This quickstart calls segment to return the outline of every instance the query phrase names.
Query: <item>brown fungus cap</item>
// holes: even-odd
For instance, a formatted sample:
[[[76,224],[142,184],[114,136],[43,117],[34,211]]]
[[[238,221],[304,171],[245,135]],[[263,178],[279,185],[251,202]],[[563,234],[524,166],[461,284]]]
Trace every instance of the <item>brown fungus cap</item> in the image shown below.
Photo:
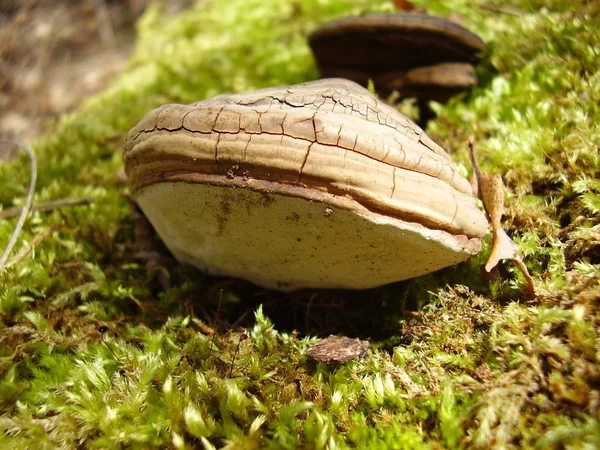
[[[328,79],[293,86],[269,88],[246,94],[224,95],[189,105],[165,105],[150,112],[130,131],[124,146],[125,170],[132,184],[133,196],[176,258],[211,273],[242,278],[265,287],[287,290],[309,287],[364,289],[420,275],[463,261],[480,250],[480,239],[488,228],[485,216],[478,210],[469,183],[459,174],[447,153],[411,121],[355,83],[344,79]]]
[[[420,111],[420,125],[424,126],[434,114],[427,103],[432,100],[442,102],[476,84],[477,78],[472,63],[485,48],[483,41],[476,35],[454,22],[424,14],[373,13],[360,16],[347,17],[321,25],[308,38],[323,78],[338,77],[352,80],[364,86],[372,79],[376,90],[382,98],[387,98],[396,91],[400,98],[417,98]]]
[[[451,21],[424,14],[369,13],[361,16],[346,17],[320,25],[309,37],[309,42],[324,77],[330,76],[330,70],[339,70],[344,69],[376,74],[393,71],[404,72],[418,67],[429,66],[445,63],[473,62],[477,54],[485,50],[485,45],[479,37],[463,27]]]

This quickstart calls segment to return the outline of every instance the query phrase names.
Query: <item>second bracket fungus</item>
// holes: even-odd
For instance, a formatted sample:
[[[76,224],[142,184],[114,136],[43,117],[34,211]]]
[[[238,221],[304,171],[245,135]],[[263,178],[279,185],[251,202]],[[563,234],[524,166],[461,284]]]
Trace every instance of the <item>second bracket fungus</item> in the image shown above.
[[[432,115],[426,105],[431,100],[442,102],[476,84],[477,78],[472,64],[486,47],[483,41],[476,35],[456,23],[426,14],[371,13],[360,16],[346,17],[323,24],[314,30],[309,37],[309,42],[323,77],[344,77],[365,86],[372,80],[376,90],[385,99],[395,90],[401,98],[413,97],[419,100],[422,115]]]

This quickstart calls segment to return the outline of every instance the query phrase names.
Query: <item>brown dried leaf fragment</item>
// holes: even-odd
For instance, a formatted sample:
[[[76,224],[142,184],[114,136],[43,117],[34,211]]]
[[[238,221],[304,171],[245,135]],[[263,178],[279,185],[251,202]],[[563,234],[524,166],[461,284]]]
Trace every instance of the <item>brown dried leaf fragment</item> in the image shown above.
[[[396,9],[402,11],[421,12],[425,12],[424,8],[418,8],[411,2],[407,0],[393,0],[394,5]]]
[[[318,362],[343,364],[356,358],[362,358],[370,347],[369,341],[363,341],[357,338],[353,339],[347,337],[330,335],[329,337],[321,340],[313,345],[307,350],[306,355]]]
[[[497,173],[490,175],[481,173],[478,166],[472,142],[469,141],[467,144],[474,171],[474,176],[471,182],[474,191],[482,201],[486,212],[492,226],[493,239],[491,252],[484,269],[489,273],[502,260],[507,259],[512,260],[523,274],[526,280],[528,294],[532,297],[536,296],[533,278],[529,273],[527,268],[522,259],[517,253],[517,246],[502,228],[501,221],[504,211],[504,184],[501,175]]]

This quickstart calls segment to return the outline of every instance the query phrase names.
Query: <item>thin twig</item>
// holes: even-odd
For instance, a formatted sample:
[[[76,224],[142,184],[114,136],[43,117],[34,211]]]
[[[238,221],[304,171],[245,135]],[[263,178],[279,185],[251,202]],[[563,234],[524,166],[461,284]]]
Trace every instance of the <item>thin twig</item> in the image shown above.
[[[523,12],[517,9],[506,7],[490,4],[480,4],[482,5],[477,5],[482,9],[484,9],[492,12],[496,12],[514,16],[519,17],[523,15]]]
[[[27,246],[18,253],[7,263],[5,267],[7,268],[19,263],[22,260],[31,252],[35,249],[35,247],[45,239],[50,236],[59,228],[59,224],[54,224],[42,233],[37,235],[31,240]]]
[[[93,0],[93,2],[96,18],[98,22],[98,27],[100,36],[102,43],[111,47],[115,47],[116,43],[115,35],[110,16],[108,9],[104,0]]]
[[[240,347],[242,341],[248,339],[248,335],[244,333],[240,335],[236,348],[235,352],[232,359],[229,375],[229,378],[232,378],[234,365],[235,360],[239,351]]]
[[[23,207],[15,228],[4,252],[0,258],[0,272],[4,269],[9,256],[16,242],[24,224],[33,201],[37,177],[37,161],[33,152],[29,147],[12,141],[0,141],[0,145],[12,145],[16,146],[25,152],[28,156],[30,160],[31,174],[27,197],[24,207]]]
[[[30,209],[31,212],[47,212],[68,207],[91,204],[94,200],[91,198],[64,198],[34,205]],[[0,219],[5,219],[15,217],[21,214],[23,207],[12,207],[5,210],[0,211]]]
[[[102,326],[99,330],[101,334],[101,339],[102,341],[106,346],[120,365],[122,366],[122,362],[121,361],[112,347],[108,342],[105,337],[105,333],[109,330],[108,329],[104,329]]]
[[[232,324],[230,328],[233,329],[234,329],[254,310],[251,309],[246,309],[246,310],[242,315],[238,317],[234,323]]]
[[[219,321],[220,312],[222,301],[223,293],[223,289],[221,289],[219,293],[219,302],[216,314],[213,334],[207,358],[208,359],[211,355],[214,343],[217,333]]]
[[[481,174],[475,153],[473,142],[470,140],[466,143],[468,149],[473,171],[474,178],[476,183],[476,189],[473,189],[475,194],[478,198],[482,198],[481,191]]]

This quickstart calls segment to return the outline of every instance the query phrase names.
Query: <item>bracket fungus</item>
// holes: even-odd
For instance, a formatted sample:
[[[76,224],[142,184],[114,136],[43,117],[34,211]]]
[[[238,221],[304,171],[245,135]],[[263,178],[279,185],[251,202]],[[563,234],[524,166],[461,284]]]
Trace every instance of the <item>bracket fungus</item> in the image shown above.
[[[379,94],[386,99],[394,90],[403,98],[413,97],[418,99],[422,114],[428,114],[426,104],[431,100],[442,102],[476,84],[477,78],[472,63],[485,48],[483,41],[476,35],[456,23],[426,14],[372,13],[360,16],[346,17],[326,23],[314,30],[309,37],[309,42],[323,78],[340,77],[352,80],[364,86],[371,80]]]
[[[175,257],[212,274],[242,278],[265,287],[288,291],[306,287],[365,289],[425,274],[464,260],[481,249],[480,239],[489,227],[485,216],[477,207],[469,182],[458,173],[448,154],[411,121],[351,80],[327,79],[286,87],[269,88],[246,94],[222,95],[189,105],[168,104],[151,111],[129,133],[124,146],[125,170],[132,184],[132,194]]]

